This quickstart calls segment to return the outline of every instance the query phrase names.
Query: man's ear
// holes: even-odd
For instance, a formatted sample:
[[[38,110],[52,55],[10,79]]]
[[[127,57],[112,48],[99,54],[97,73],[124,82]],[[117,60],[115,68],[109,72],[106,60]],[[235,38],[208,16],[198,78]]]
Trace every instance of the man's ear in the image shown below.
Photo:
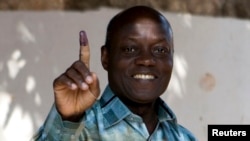
[[[105,70],[107,70],[108,66],[108,49],[104,44],[101,48],[101,59],[102,65]]]

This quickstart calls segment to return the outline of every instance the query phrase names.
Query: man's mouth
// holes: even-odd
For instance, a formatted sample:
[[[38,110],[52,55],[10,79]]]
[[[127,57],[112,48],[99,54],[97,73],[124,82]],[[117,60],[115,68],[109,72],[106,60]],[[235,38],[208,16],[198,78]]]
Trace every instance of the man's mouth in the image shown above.
[[[157,78],[153,75],[147,74],[136,74],[132,76],[134,77],[133,78],[137,79],[146,80],[151,80]]]

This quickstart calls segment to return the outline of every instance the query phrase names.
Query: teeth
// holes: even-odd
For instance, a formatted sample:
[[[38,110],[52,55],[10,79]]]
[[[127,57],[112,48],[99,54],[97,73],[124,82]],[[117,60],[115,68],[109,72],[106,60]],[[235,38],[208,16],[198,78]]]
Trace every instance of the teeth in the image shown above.
[[[144,80],[153,79],[156,78],[152,75],[141,74],[137,74],[133,76],[135,79],[146,79]]]

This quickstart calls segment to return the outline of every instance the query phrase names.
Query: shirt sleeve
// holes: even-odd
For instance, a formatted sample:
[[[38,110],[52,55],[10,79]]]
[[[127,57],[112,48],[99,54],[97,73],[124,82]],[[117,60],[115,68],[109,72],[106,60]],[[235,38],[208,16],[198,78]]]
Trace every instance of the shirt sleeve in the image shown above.
[[[38,131],[31,140],[34,141],[71,141],[84,140],[84,127],[83,122],[75,123],[76,122],[63,121],[56,108],[55,109],[55,105],[53,105],[49,114],[43,125],[42,125]]]
[[[179,126],[181,133],[183,133],[185,139],[182,140],[189,141],[199,141],[197,139],[192,132],[191,132],[186,128],[183,126],[181,125]]]

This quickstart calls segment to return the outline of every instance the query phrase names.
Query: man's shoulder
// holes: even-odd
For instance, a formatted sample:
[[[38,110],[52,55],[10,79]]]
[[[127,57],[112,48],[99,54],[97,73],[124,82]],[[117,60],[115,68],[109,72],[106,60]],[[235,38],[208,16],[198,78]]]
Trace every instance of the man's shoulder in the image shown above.
[[[187,140],[190,141],[197,141],[197,140],[193,133],[188,129],[182,125],[178,125],[179,133],[180,134]]]

